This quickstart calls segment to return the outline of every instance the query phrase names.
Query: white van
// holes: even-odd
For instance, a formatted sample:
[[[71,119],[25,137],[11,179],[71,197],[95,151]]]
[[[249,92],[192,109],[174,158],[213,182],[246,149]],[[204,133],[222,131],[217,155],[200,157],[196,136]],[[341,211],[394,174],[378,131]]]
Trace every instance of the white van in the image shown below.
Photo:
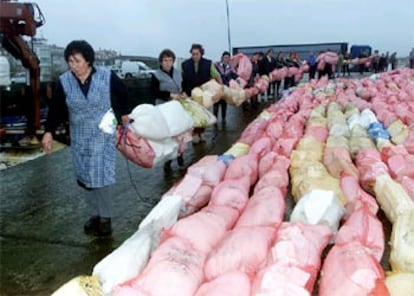
[[[10,78],[10,64],[6,56],[0,56],[0,86],[10,86],[11,83]]]
[[[120,67],[115,67],[112,69],[119,77],[124,78],[143,77],[148,76],[152,73],[156,71],[155,70],[150,68],[149,66],[142,62],[138,61],[122,61]]]

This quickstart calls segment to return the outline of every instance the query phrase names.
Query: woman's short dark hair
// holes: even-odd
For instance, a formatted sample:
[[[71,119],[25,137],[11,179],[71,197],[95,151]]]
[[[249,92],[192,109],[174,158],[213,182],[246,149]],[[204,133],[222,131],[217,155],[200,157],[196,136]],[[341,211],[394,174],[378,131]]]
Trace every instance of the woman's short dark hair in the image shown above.
[[[158,60],[160,64],[164,58],[169,57],[167,58],[171,57],[173,59],[173,63],[175,61],[176,57],[173,51],[169,49],[164,49],[164,51],[163,49],[159,55]]]
[[[225,55],[230,56],[230,53],[228,51],[224,51],[222,54],[222,57],[227,56]]]
[[[204,49],[202,45],[197,43],[193,43],[195,44],[192,44],[190,51],[191,54],[193,50],[196,49],[200,51],[201,55],[204,55]]]
[[[91,67],[93,64],[95,59],[95,55],[94,50],[90,44],[84,40],[75,40],[71,42],[70,42],[65,49],[64,53],[65,61],[67,62],[69,61],[69,57],[75,54],[81,54],[85,60]]]

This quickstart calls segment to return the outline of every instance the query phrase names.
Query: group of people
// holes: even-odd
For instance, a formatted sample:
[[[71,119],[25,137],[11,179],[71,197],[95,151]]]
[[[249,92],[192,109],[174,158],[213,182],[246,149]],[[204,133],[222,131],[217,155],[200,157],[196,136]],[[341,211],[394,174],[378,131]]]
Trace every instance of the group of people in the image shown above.
[[[383,72],[387,71],[391,66],[391,70],[395,70],[397,67],[397,52],[393,52],[390,56],[388,52],[380,54],[378,50],[374,50],[371,68],[371,71],[375,73]]]
[[[284,67],[291,67],[300,68],[301,64],[301,61],[298,54],[295,52],[290,52],[285,59],[284,52],[279,51],[275,58],[273,49],[269,48],[266,53],[260,52],[256,52],[251,56],[251,60],[253,67],[251,78],[248,85],[252,85],[258,77],[262,75],[270,75],[271,72],[276,69],[280,69]],[[282,81],[275,81],[270,83],[266,93],[264,95],[266,100],[269,98],[279,99],[281,95],[281,87]],[[285,77],[283,84],[283,89],[288,89],[288,88],[296,85],[295,77]],[[253,98],[252,103],[256,102],[257,98]]]

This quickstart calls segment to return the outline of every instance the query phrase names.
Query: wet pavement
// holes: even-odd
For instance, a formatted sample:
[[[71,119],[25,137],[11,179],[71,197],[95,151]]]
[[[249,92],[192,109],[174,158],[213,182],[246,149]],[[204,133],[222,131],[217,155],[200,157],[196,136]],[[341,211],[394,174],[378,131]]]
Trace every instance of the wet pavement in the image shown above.
[[[49,295],[60,286],[75,276],[92,273],[93,266],[135,232],[140,222],[159,200],[160,196],[185,174],[185,169],[180,169],[174,160],[171,171],[165,173],[162,164],[152,169],[145,169],[126,161],[119,153],[117,161],[117,182],[113,190],[114,213],[113,222],[114,231],[111,238],[97,238],[86,236],[83,232],[83,225],[89,215],[85,200],[88,192],[77,186],[73,173],[70,151],[68,147],[58,151],[0,171],[0,226],[0,264],[0,295]],[[187,166],[195,162],[206,154],[222,154],[236,141],[244,129],[269,103],[263,103],[257,108],[244,109],[228,106],[227,124],[223,125],[219,120],[217,127],[209,127],[206,131],[206,143],[193,146],[190,142],[184,157]]]

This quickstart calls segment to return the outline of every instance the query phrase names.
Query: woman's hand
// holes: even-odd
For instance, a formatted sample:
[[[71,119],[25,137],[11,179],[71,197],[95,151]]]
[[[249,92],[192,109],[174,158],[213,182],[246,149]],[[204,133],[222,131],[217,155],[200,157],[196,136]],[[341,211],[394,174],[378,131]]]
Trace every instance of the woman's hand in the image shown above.
[[[180,95],[175,93],[170,93],[170,97],[174,100],[176,100],[180,98]]]
[[[52,133],[48,132],[46,132],[43,136],[42,140],[41,144],[42,143],[43,150],[47,153],[51,152],[52,149],[53,139]]]
[[[128,115],[122,115],[121,118],[122,124],[125,125],[129,123],[129,119],[130,120]]]

